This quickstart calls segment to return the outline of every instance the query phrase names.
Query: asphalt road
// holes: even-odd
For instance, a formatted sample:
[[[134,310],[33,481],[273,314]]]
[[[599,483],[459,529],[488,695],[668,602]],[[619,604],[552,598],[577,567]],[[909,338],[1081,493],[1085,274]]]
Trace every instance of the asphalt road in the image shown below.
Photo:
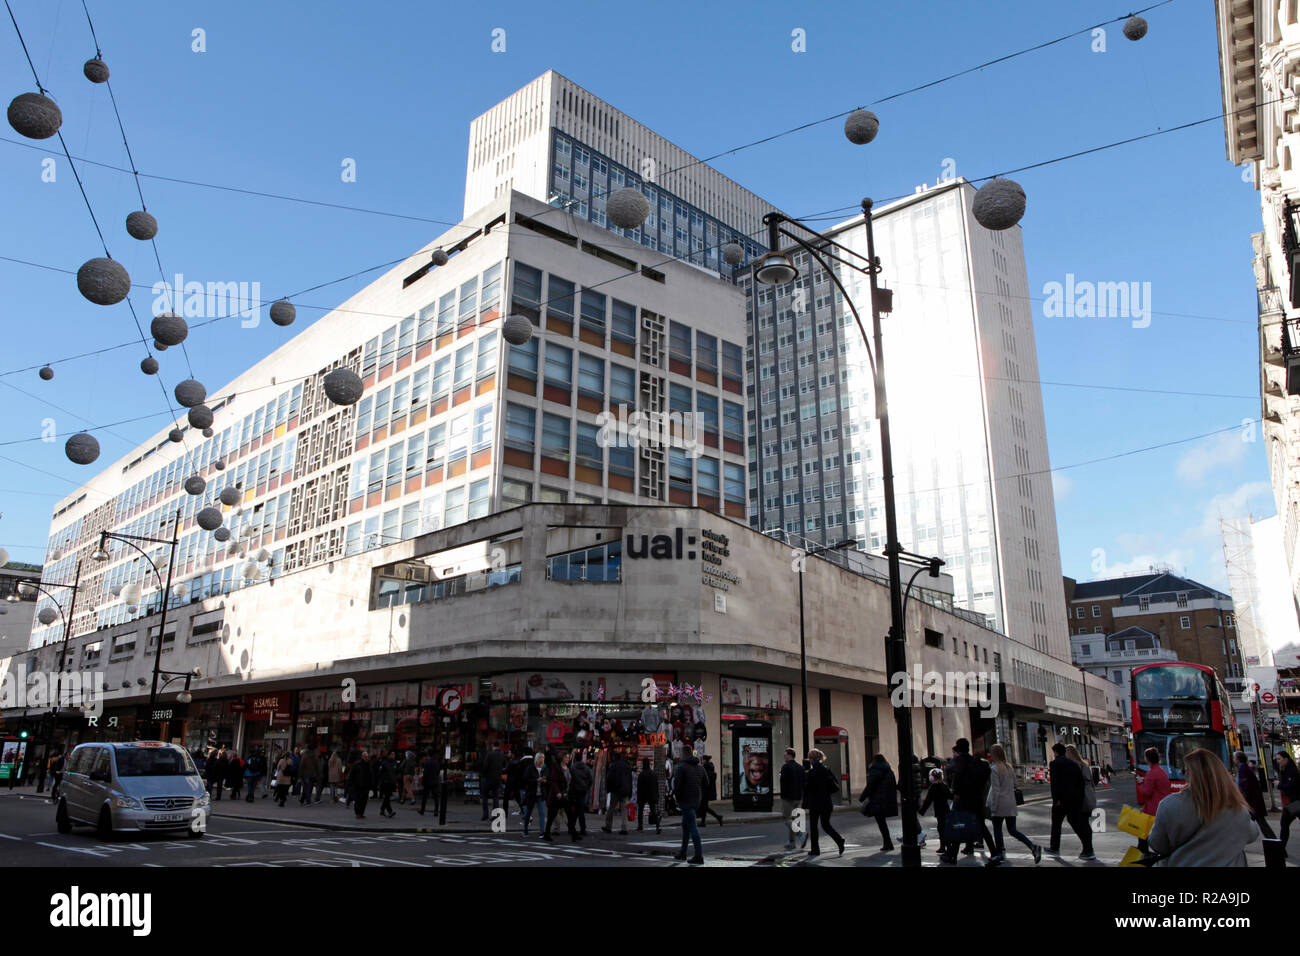
[[[574,844],[561,829],[552,843],[523,837],[513,816],[507,833],[368,833],[317,829],[296,821],[279,823],[210,816],[208,832],[201,840],[146,832],[102,842],[91,829],[79,827],[67,836],[56,833],[52,804],[33,796],[0,796],[0,860],[4,866],[75,867],[265,867],[288,866],[341,867],[594,866],[685,867],[672,859],[681,839],[676,817],[658,836],[652,831],[604,835],[593,816],[587,838]],[[900,866],[899,852],[879,853],[880,835],[874,823],[848,808],[836,812],[832,821],[849,842],[845,855],[837,856],[833,843],[823,841],[821,858],[810,859],[805,851],[785,852],[784,827],[778,820],[711,825],[702,830],[707,866]],[[1098,793],[1106,830],[1093,833],[1098,862],[1077,861],[1079,842],[1066,825],[1060,858],[1044,856],[1040,867],[1113,867],[1134,840],[1113,828],[1123,802],[1132,802],[1131,785],[1121,784]],[[1046,794],[1046,788],[1030,786],[1026,792],[1031,801],[1021,807],[1017,826],[1034,841],[1046,846],[1051,825],[1048,803],[1033,799]],[[1035,866],[1028,850],[1008,837],[1008,862],[1013,867]],[[922,854],[926,866],[938,866],[932,817],[925,818],[929,841]],[[982,866],[985,856],[960,857],[959,867]],[[1263,865],[1257,843],[1251,865]],[[899,819],[890,820],[898,843]]]

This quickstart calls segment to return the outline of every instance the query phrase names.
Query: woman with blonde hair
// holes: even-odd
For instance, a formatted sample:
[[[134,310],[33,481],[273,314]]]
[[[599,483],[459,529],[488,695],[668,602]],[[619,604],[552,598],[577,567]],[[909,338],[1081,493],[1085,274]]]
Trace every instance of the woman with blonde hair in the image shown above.
[[[1227,866],[1246,866],[1245,847],[1259,839],[1259,828],[1251,818],[1248,806],[1219,756],[1206,749],[1197,749],[1185,755],[1183,767],[1187,782],[1186,788],[1161,800],[1148,841],[1149,849],[1163,857],[1155,865],[1183,867]]]
[[[1005,861],[1005,849],[1003,835],[1004,822],[1008,833],[1024,844],[1030,851],[1036,864],[1041,861],[1042,849],[1016,828],[1016,793],[1014,769],[1010,765],[1003,746],[995,743],[989,749],[991,774],[987,805],[994,827],[995,846],[991,847],[992,855],[985,865],[991,867],[1002,865]]]

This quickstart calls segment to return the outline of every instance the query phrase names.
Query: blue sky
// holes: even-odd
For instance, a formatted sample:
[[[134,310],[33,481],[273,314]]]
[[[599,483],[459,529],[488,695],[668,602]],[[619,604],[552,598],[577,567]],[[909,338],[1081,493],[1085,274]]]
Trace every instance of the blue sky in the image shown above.
[[[958,70],[1129,12],[1114,2],[919,4],[826,2],[804,10],[785,4],[536,5],[395,3],[370,6],[341,2],[184,4],[89,1],[138,170],[147,173],[455,222],[460,218],[469,121],[551,67],[701,157],[912,88]],[[1059,467],[1239,426],[1218,436],[1058,472],[1057,515],[1064,573],[1079,578],[1168,560],[1209,584],[1225,585],[1217,516],[1274,512],[1261,436],[1239,425],[1260,415],[1251,233],[1261,230],[1258,193],[1226,159],[1222,121],[1015,175],[1030,197],[1023,225],[1040,365],[1043,387],[1052,464]],[[876,106],[882,131],[868,148],[848,145],[836,120],[715,161],[717,168],[791,214],[804,215],[910,193],[952,166],[973,179],[1218,114],[1222,109],[1212,4],[1176,0],[1147,14],[1151,32],[1136,44],[1108,26],[1104,52],[1086,35]],[[144,198],[160,223],[158,247],[165,272],[203,281],[260,281],[264,301],[405,256],[443,231],[438,225],[143,179]],[[156,417],[98,432],[106,465],[167,423],[158,384],[138,372],[140,346],[56,366],[56,379],[42,383],[33,371],[0,377],[0,443],[38,437],[50,418],[59,434],[157,412]],[[135,332],[127,306],[97,307],[80,298],[72,275],[0,260],[5,332],[0,373],[131,340]],[[0,255],[71,271],[102,250],[66,161],[56,160],[56,181],[42,182],[42,160],[58,153],[57,139],[33,148],[0,141],[6,220]],[[85,81],[80,66],[95,51],[80,3],[70,0],[11,0],[37,69],[64,112],[63,131],[73,156],[127,166],[106,88]],[[86,476],[63,457],[62,440],[0,446],[0,543],[17,560],[41,560],[52,504]],[[194,331],[187,344],[197,377],[215,387],[229,380],[378,273],[299,297],[299,324],[291,330],[226,322]],[[148,245],[127,238],[121,222],[138,203],[130,175],[82,164],[79,170],[112,252],[134,276],[136,309],[147,322],[158,270]],[[1041,290],[1069,275],[1088,281],[1150,283],[1151,322],[1139,329],[1127,318],[1047,318]],[[12,25],[0,27],[0,69],[7,98],[34,87]],[[175,348],[160,357],[169,385],[188,375]],[[1097,386],[1211,393],[1229,398],[1107,390]],[[356,160],[356,182],[341,181],[343,159]],[[194,29],[205,30],[206,52],[192,51]],[[505,30],[505,53],[491,51],[496,28]],[[806,52],[792,50],[794,30],[805,31]]]

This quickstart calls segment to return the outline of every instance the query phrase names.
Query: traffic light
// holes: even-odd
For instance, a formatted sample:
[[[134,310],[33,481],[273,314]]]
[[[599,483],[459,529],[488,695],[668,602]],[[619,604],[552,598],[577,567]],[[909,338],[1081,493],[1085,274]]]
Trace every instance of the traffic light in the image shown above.
[[[29,736],[29,731],[25,728],[19,730],[18,736],[20,740],[27,740]]]

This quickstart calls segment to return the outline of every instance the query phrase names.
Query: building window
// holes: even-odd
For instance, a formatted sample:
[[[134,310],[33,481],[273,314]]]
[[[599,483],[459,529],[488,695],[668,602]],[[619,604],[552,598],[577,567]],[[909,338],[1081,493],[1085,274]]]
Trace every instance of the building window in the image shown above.
[[[635,370],[610,362],[610,382],[609,389],[611,406],[618,405],[635,406]]]
[[[542,455],[567,461],[569,457],[570,435],[570,419],[549,413],[543,413],[542,442]]]
[[[472,343],[457,350],[455,354],[455,364],[453,388],[459,389],[472,383],[474,371],[475,347]]]
[[[512,403],[506,403],[505,444],[509,447],[530,453],[534,450],[535,435],[535,412],[532,408]]]
[[[548,343],[545,352],[545,379],[547,383],[567,390],[571,388],[572,382],[572,349]]]
[[[513,302],[516,311],[524,311],[536,324],[541,298],[542,276],[541,271],[517,261],[514,266]],[[441,331],[442,323],[440,318],[439,326]]]
[[[692,353],[692,337],[690,327],[670,321],[669,326],[669,353],[671,358],[683,362],[689,367],[691,363]]]
[[[509,369],[510,373],[535,381],[537,377],[539,356],[539,339],[535,337],[523,346],[511,346],[509,350]],[[439,394],[438,379],[440,369],[436,367],[434,391],[435,395]],[[443,363],[449,362],[449,359],[441,359],[438,365],[445,374]]]
[[[490,403],[476,409],[473,414],[471,445],[473,451],[480,451],[490,447],[493,442],[493,407]]]
[[[581,326],[604,336],[606,321],[606,297],[602,294],[584,289],[581,294]]]
[[[1080,644],[1080,652],[1081,656],[1086,657],[1091,656],[1090,645],[1088,644]]]
[[[611,301],[611,334],[612,338],[629,343],[636,344],[636,307],[615,299]]]
[[[469,491],[468,518],[473,518],[485,516],[490,512],[490,487],[491,483],[489,479],[483,479],[470,484]]]
[[[1101,616],[1100,607],[1099,605],[1092,605],[1091,609],[1091,613],[1093,618],[1097,618]]]
[[[495,334],[488,334],[479,339],[477,345],[477,362],[476,377],[481,379],[496,372],[496,352],[497,338]]]
[[[683,450],[669,449],[669,476],[671,487],[688,492],[692,489],[693,479],[691,457]]]
[[[579,393],[593,398],[604,399],[604,373],[605,365],[604,360],[584,353],[579,353],[578,384]]]
[[[718,498],[720,492],[719,479],[719,460],[702,455],[697,462],[697,469],[700,494]]]
[[[555,581],[582,581],[598,583],[615,583],[621,579],[622,543],[620,539],[592,548],[582,549],[548,558],[548,579]]]
[[[574,317],[575,284],[570,281],[551,274],[548,279],[548,289],[547,310],[549,315],[571,323]]]
[[[576,452],[578,464],[603,471],[604,461],[603,451],[599,442],[599,425],[577,422],[576,427]]]
[[[1180,616],[1179,620],[1180,624],[1180,629],[1186,630],[1191,628],[1190,617],[1188,616]]]

